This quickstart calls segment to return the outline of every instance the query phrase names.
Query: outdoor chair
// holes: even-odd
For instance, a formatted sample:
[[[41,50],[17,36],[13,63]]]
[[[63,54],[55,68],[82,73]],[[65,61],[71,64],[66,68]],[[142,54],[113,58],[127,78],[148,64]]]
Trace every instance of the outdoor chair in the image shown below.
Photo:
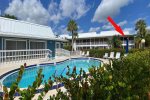
[[[102,57],[105,59],[109,58],[108,57],[108,53],[104,53],[106,54]]]
[[[115,59],[120,59],[120,57],[121,53],[119,52],[117,52],[116,55]]]
[[[114,59],[114,52],[110,52],[110,56],[107,58],[111,59]]]
[[[83,51],[81,55],[81,56],[85,56],[85,52]]]
[[[89,51],[86,52],[86,57],[90,56],[89,55]]]

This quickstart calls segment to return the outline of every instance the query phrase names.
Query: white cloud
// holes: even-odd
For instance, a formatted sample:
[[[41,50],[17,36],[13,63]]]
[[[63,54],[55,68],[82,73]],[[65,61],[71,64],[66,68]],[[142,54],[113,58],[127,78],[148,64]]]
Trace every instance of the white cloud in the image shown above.
[[[49,20],[49,14],[48,12],[43,6],[39,0],[12,0],[12,1],[9,5],[9,6],[5,11],[5,13],[9,14],[14,15],[18,18],[22,20],[23,20],[35,23],[42,24],[47,24]]]
[[[147,7],[150,7],[150,3],[149,3]]]
[[[108,30],[113,29],[113,26],[109,23],[105,24],[102,26],[102,29]]]
[[[111,30],[115,28],[109,23],[107,23],[103,25],[102,28],[102,29],[107,30]],[[126,20],[125,20],[120,22],[116,25],[123,26],[128,23],[127,22]]]
[[[85,0],[61,0],[59,5],[58,3],[57,3],[53,1],[52,0],[49,6],[48,10],[50,14],[50,20],[54,22],[55,23],[57,23],[61,20],[65,18],[69,18],[78,19],[85,15],[89,10],[90,9],[89,5],[86,4]]]
[[[149,30],[150,30],[150,26],[147,26],[146,29]]]
[[[77,19],[84,15],[85,15],[85,13],[89,10],[89,6],[86,4],[85,0],[61,0],[60,5],[60,9],[62,12],[62,16],[67,17],[68,17],[72,18]]]
[[[124,31],[129,31],[130,32],[135,30],[132,28],[125,28]]]
[[[47,24],[49,22],[55,22],[53,23],[58,24],[60,20],[62,20],[66,18],[69,18],[78,19],[85,15],[90,8],[89,5],[86,4],[85,0],[61,0],[60,3],[54,2],[54,0],[51,1],[48,7],[48,9],[44,8],[40,1],[41,0],[12,0],[9,5],[7,9],[6,7],[5,13],[9,14],[14,15],[18,18],[22,20],[23,20],[35,23],[42,24]]]
[[[138,18],[135,20],[134,19],[134,23],[135,23],[140,20],[145,20],[146,18],[147,17],[140,18],[142,17]]]
[[[70,34],[69,30],[68,32],[67,30],[67,26],[63,25],[59,26],[54,28],[52,28],[56,35],[65,34]]]
[[[134,28],[124,28],[123,31],[127,31],[132,34],[136,34],[136,30],[135,32]]]
[[[119,26],[123,26],[128,23],[127,22],[126,20],[125,20],[123,21],[118,23]]]
[[[100,31],[100,27],[91,27],[89,30],[89,32],[99,32]]]
[[[92,20],[93,22],[97,21],[98,22],[102,22],[106,20],[108,16],[114,16],[118,14],[120,12],[121,8],[127,5],[132,1],[134,0],[114,0],[116,1],[112,0],[102,0],[97,9],[96,10],[96,11]]]
[[[81,29],[81,30],[78,31],[78,33],[83,33],[85,31]]]
[[[54,22],[55,24],[59,23],[59,22],[62,18],[62,16],[59,9],[59,5],[55,2],[51,1],[49,5],[48,11],[50,15],[50,21]]]

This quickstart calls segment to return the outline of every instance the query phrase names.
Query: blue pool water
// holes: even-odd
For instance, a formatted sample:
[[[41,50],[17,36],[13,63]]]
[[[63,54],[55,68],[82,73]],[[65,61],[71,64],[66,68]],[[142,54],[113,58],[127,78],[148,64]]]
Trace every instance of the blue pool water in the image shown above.
[[[76,68],[78,74],[81,68],[87,72],[88,72],[88,68],[92,66],[96,66],[97,67],[102,63],[98,60],[90,59],[86,58],[88,59],[83,58],[85,59],[73,59],[62,62],[55,65],[52,64],[42,65],[37,66],[26,69],[20,82],[19,85],[20,88],[25,88],[32,84],[34,81],[37,74],[37,70],[38,72],[39,68],[42,68],[43,69],[44,79],[42,80],[48,80],[50,76],[51,76],[55,73],[56,76],[58,76],[62,74],[65,78],[67,70],[67,65],[69,65],[71,72],[74,66],[76,66]],[[18,73],[19,72],[15,72],[15,73],[8,75],[3,81],[3,85],[7,87],[10,87],[12,83],[16,80]]]

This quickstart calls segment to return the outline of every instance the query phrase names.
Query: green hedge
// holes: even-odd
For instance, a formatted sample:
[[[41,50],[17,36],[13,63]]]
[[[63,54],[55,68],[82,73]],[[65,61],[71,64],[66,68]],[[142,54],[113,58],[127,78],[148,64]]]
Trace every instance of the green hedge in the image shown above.
[[[129,50],[129,53],[134,53],[140,51],[140,52],[145,50],[149,50],[150,52],[150,48],[142,49],[132,48],[134,49]]]
[[[122,49],[118,48],[119,49],[91,49],[90,52],[90,57],[93,57],[102,58],[105,53],[109,53],[110,55],[110,52],[116,52],[114,53],[119,52],[121,52],[121,55],[124,55],[125,51],[126,50]]]
[[[109,53],[110,55],[110,52],[116,52],[114,53],[119,52],[121,52],[121,56],[123,56],[125,52],[125,49],[121,49],[117,48],[119,49],[115,48],[117,49],[93,49],[89,50],[90,52],[90,57],[93,57],[102,58],[105,53]],[[134,53],[139,51],[140,52],[145,50],[149,50],[150,52],[150,48],[143,49],[139,49],[133,48],[134,49],[130,49],[129,52],[130,53]]]
[[[113,73],[114,73],[112,77],[116,78],[114,80],[114,81],[118,81],[125,85],[121,89],[120,91],[120,88],[116,87],[116,90],[118,90],[119,95],[122,96],[132,99],[134,98],[134,100],[148,100],[147,97],[147,93],[150,92],[150,50],[146,50],[144,51],[138,51],[134,53],[130,53],[127,57],[123,58],[121,59],[123,60],[117,60],[113,61],[113,65],[112,63],[113,69]]]

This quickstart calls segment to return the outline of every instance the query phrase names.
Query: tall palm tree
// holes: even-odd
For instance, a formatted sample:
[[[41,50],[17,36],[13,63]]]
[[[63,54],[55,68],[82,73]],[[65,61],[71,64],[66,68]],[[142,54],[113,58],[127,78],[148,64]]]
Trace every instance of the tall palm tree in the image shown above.
[[[146,34],[147,30],[146,32],[146,26],[147,28],[145,21],[141,19],[142,20],[138,20],[135,25],[135,30],[136,30],[139,37],[144,38]]]
[[[142,38],[145,38],[147,30],[146,32],[146,28],[147,26],[144,20],[141,19],[137,21],[135,25],[135,29],[137,32],[137,37],[135,38],[137,47],[141,48],[139,47],[141,47],[141,43],[140,45]]]
[[[76,39],[78,36],[77,30],[78,30],[77,24],[74,20],[70,20],[67,26],[67,30],[71,32],[72,34],[72,51],[74,51],[74,44],[76,40]]]

